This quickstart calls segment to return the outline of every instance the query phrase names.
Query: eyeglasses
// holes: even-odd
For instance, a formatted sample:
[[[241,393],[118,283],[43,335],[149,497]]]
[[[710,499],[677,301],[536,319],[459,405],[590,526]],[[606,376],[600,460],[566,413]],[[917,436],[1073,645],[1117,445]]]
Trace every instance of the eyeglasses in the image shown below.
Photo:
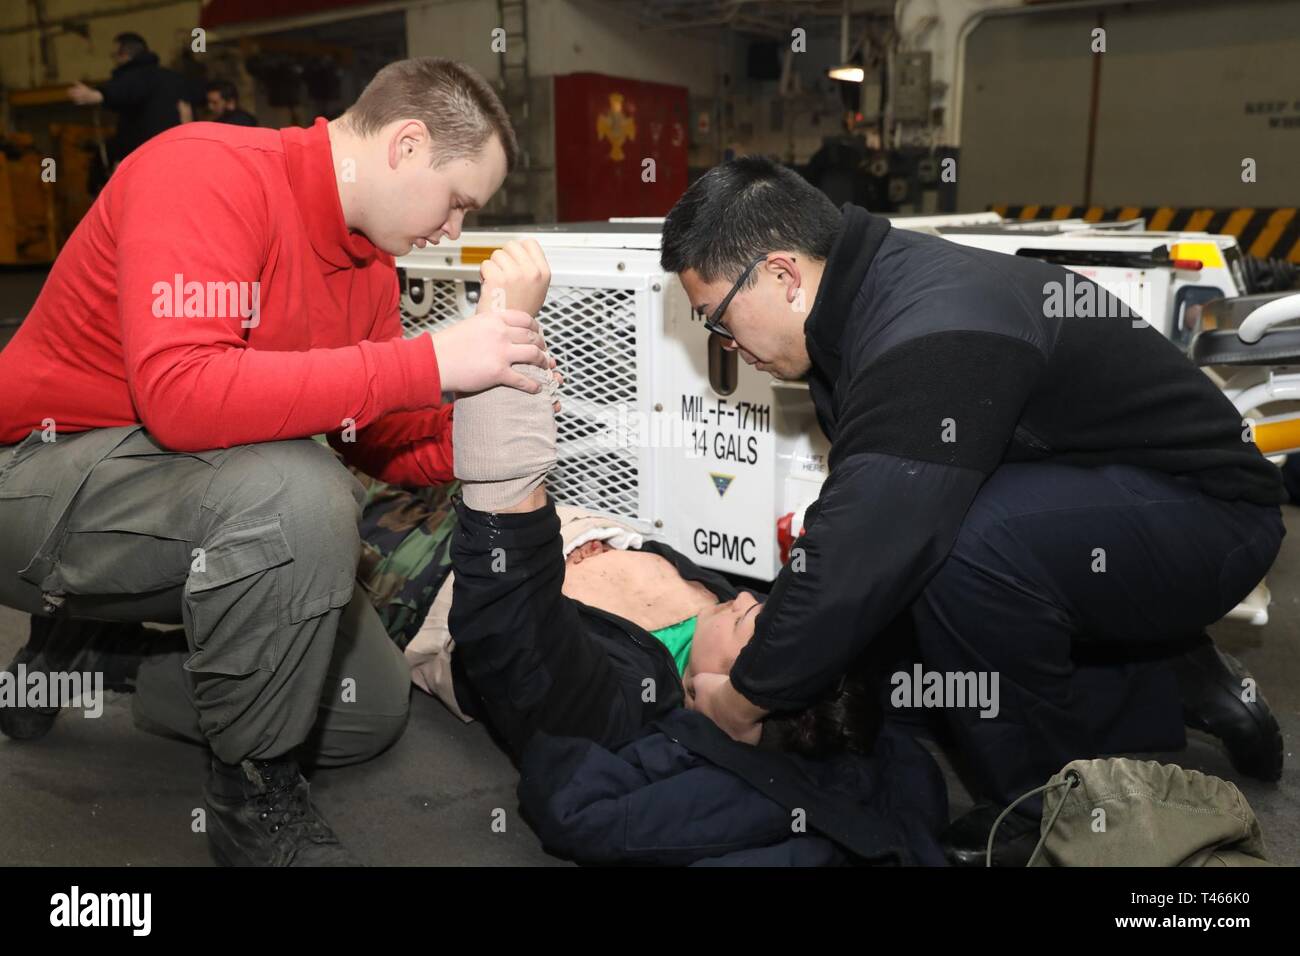
[[[721,324],[721,319],[725,311],[734,297],[740,290],[756,266],[766,259],[767,253],[760,255],[748,264],[738,279],[716,309],[706,317],[700,309],[695,311],[703,318],[705,328],[712,333],[729,340],[734,340],[734,336]]]

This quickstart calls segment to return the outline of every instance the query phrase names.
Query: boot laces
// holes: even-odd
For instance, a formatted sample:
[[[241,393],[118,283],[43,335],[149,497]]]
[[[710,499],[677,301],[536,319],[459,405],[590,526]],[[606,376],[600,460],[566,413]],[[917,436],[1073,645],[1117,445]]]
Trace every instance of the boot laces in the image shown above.
[[[297,775],[286,775],[254,799],[259,810],[258,817],[274,835],[285,829],[296,829],[317,843],[335,842],[335,837],[326,825],[316,815],[310,805],[305,786],[299,786]]]

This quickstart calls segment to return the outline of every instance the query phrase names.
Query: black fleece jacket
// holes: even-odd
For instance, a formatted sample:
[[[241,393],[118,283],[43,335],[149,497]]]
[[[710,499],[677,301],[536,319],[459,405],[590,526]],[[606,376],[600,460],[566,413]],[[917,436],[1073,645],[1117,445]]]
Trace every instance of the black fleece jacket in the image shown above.
[[[195,91],[181,74],[161,66],[156,54],[148,50],[114,69],[108,82],[98,88],[104,97],[104,106],[118,114],[117,130],[108,147],[110,162],[119,162],[150,138],[180,123],[177,101],[195,99]]]
[[[1285,499],[1278,472],[1244,436],[1241,417],[1220,390],[1157,330],[1130,318],[1055,318],[1044,304],[1050,288],[1066,286],[1066,269],[1040,261],[965,247],[940,238],[891,228],[887,220],[845,204],[842,231],[833,248],[804,331],[812,365],[808,382],[819,420],[831,443],[828,479],[806,517],[802,562],[784,567],[756,623],[756,633],[730,672],[732,683],[746,698],[769,710],[797,710],[812,703],[892,620],[915,600],[947,556],[975,494],[1000,463],[1045,460],[1082,466],[1126,463],[1175,475],[1214,497],[1274,505]],[[1110,294],[1096,288],[1103,315],[1121,314]],[[1090,281],[1074,274],[1074,289]]]

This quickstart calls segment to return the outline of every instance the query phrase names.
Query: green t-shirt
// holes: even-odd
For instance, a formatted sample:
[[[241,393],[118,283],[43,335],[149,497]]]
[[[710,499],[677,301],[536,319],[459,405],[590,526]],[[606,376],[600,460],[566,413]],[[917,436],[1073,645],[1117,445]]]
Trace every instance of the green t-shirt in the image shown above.
[[[665,645],[675,661],[679,674],[684,674],[689,658],[698,619],[694,616],[686,620],[651,632],[653,636]]]

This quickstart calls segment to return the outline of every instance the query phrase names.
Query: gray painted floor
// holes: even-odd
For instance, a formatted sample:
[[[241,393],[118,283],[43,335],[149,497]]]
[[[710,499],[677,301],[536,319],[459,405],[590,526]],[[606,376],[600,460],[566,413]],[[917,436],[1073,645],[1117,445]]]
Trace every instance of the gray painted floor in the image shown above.
[[[198,805],[206,758],[197,747],[136,730],[131,720],[129,697],[112,695],[99,720],[66,713],[46,738],[32,744],[0,739],[0,863],[22,865],[208,865],[204,837],[191,831],[191,814]],[[563,862],[549,856],[517,814],[514,770],[479,725],[463,725],[431,698],[414,691],[410,726],[394,748],[364,766],[316,773],[312,787],[321,810],[362,860],[373,865],[551,865]],[[1198,735],[1186,752],[1156,756],[1236,781],[1259,816],[1273,859],[1300,865],[1300,772],[1295,751],[1300,721],[1300,510],[1287,508],[1290,534],[1270,580],[1275,601],[1269,626],[1221,625],[1213,631],[1221,646],[1245,660],[1284,725],[1288,765],[1282,783],[1275,786],[1238,778],[1212,739]],[[8,661],[26,638],[26,617],[0,608],[0,658]],[[969,798],[953,774],[948,772],[954,814],[969,806]],[[503,818],[504,832],[492,824]]]

